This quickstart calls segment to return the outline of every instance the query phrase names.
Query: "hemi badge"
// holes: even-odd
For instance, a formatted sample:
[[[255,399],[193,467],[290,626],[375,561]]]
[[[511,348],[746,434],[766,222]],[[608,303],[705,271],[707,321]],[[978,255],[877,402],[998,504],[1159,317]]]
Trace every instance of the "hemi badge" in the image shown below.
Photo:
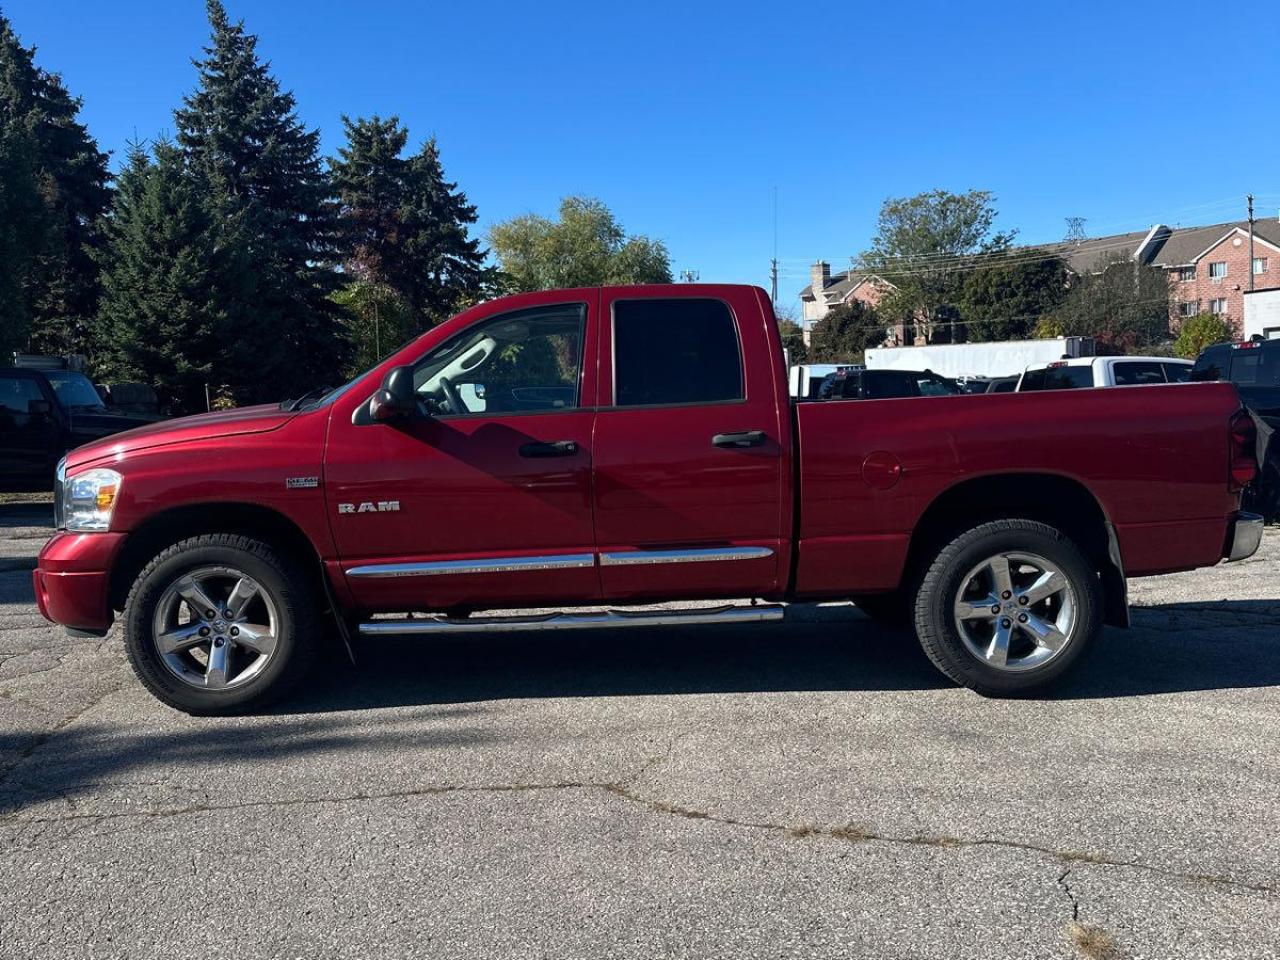
[[[290,477],[285,479],[285,485],[287,489],[317,488],[319,484],[319,478],[314,476],[308,477]]]

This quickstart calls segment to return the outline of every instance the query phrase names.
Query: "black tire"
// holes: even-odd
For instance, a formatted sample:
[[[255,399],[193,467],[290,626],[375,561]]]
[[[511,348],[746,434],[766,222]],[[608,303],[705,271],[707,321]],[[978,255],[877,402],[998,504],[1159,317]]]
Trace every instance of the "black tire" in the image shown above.
[[[889,593],[854,596],[853,602],[857,608],[871,619],[882,625],[892,627],[905,627],[912,623],[913,608],[911,598],[902,591],[894,591]]]
[[[1100,574],[1081,549],[1060,530],[1040,522],[1022,519],[1003,519],[982,524],[962,533],[941,549],[925,573],[915,596],[914,617],[917,634],[926,655],[943,674],[958,684],[987,696],[1012,696],[1047,687],[1075,667],[1093,645],[1102,629],[1103,599]],[[1005,553],[1025,553],[1040,556],[1051,562],[1073,587],[1076,621],[1060,651],[1045,663],[1017,672],[994,667],[971,651],[962,638],[953,611],[967,574],[984,560]]]
[[[162,702],[192,715],[228,715],[259,710],[289,692],[303,677],[313,661],[320,629],[318,612],[323,606],[311,579],[294,559],[267,542],[248,536],[232,534],[208,534],[185,539],[165,549],[143,568],[132,587],[124,609],[124,640],[129,661],[140,682]],[[165,591],[183,575],[202,568],[226,566],[245,572],[271,600],[277,619],[274,651],[260,672],[242,684],[221,689],[201,689],[184,682],[167,667],[155,642],[154,617]]]

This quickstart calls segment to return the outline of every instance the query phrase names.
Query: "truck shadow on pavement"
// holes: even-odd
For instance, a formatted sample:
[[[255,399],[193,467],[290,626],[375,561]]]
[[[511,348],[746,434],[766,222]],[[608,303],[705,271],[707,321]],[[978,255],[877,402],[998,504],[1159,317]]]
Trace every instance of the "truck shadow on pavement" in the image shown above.
[[[910,631],[883,627],[849,607],[835,607],[805,621],[743,627],[650,628],[565,634],[526,632],[485,640],[401,638],[360,641],[357,669],[345,665],[276,708],[279,713],[315,713],[438,703],[468,703],[503,699],[822,691],[926,691],[952,687],[927,660]],[[1280,599],[1134,607],[1131,630],[1107,630],[1089,659],[1064,682],[1032,699],[1057,700],[1127,697],[1153,694],[1280,685]]]
[[[1064,685],[1021,706],[989,701],[953,687],[935,672],[908,631],[889,631],[847,606],[818,611],[800,622],[742,627],[654,628],[562,634],[517,633],[483,641],[400,639],[365,643],[358,670],[331,654],[302,692],[259,717],[198,719],[171,713],[136,690],[130,692],[130,716],[147,724],[86,719],[46,735],[0,729],[0,820],[37,803],[98,793],[106,782],[164,791],[173,769],[274,766],[321,756],[395,757],[398,752],[507,745],[519,732],[492,702],[505,700],[726,694],[836,692],[863,693],[850,701],[852,710],[874,709],[875,695],[918,691],[922,696],[972,699],[961,707],[979,723],[1050,700],[1067,701],[1209,691],[1250,690],[1280,685],[1280,599],[1172,604],[1135,608],[1132,631],[1108,630],[1093,655]],[[809,702],[797,697],[798,722],[809,722]],[[363,716],[361,712],[398,707],[399,713]],[[192,735],[216,728],[226,735]]]

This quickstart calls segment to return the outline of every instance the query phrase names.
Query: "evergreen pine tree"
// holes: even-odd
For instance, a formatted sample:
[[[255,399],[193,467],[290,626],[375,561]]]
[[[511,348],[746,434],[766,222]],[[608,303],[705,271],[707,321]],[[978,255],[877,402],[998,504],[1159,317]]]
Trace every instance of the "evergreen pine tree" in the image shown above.
[[[107,158],[77,118],[82,101],[70,95],[59,77],[36,66],[33,48],[23,47],[6,17],[0,16],[0,191],[0,213],[24,209],[27,217],[19,227],[10,222],[1,227],[0,250],[17,233],[24,234],[25,254],[0,265],[0,286],[5,332],[0,337],[52,352],[89,352],[99,290],[92,252],[99,242],[99,221],[109,202]],[[32,205],[32,179],[40,201],[38,209]]]
[[[180,413],[203,411],[206,385],[215,396],[225,387],[224,355],[235,341],[219,301],[221,281],[244,265],[226,259],[237,251],[219,249],[199,180],[185,169],[181,152],[170,143],[156,145],[154,163],[138,145],[131,150],[126,168],[120,173],[100,258],[103,268],[99,326],[104,347],[97,364],[100,371],[118,379],[147,381]]]
[[[410,267],[400,281],[410,303],[419,316],[437,323],[453,312],[480,299],[496,282],[494,273],[483,265],[488,252],[480,247],[480,241],[469,236],[468,227],[477,223],[477,213],[457,184],[446,180],[436,140],[432,136],[408,162],[410,188],[406,216],[405,257]]]
[[[426,329],[484,294],[491,273],[483,266],[486,253],[468,234],[468,226],[476,222],[476,211],[455,183],[446,181],[435,140],[428,140],[416,155],[403,157],[409,134],[396,117],[385,119],[376,116],[354,120],[343,117],[348,142],[331,163],[332,175],[344,217],[347,243],[343,269],[354,280],[341,301],[355,312],[355,336],[361,343],[372,338],[371,325],[383,325],[387,317],[412,318],[412,334]],[[384,350],[398,345],[381,335]],[[398,325],[387,328],[400,333]]]
[[[19,118],[15,118],[0,106],[0,364],[12,351],[26,348],[30,328],[30,307],[29,294],[36,254],[45,236],[47,210],[40,191],[40,179],[37,167],[37,149],[32,130]]]
[[[244,271],[220,275],[219,299],[237,340],[222,362],[237,401],[272,400],[336,382],[346,351],[338,305],[329,297],[342,280],[335,270],[337,213],[318,152],[319,131],[307,130],[296,116],[294,95],[283,89],[256,52],[257,38],[246,32],[242,22],[231,23],[219,0],[208,0],[212,39],[198,63],[199,87],[176,113],[178,139],[191,173],[205,183],[219,248],[236,246]]]

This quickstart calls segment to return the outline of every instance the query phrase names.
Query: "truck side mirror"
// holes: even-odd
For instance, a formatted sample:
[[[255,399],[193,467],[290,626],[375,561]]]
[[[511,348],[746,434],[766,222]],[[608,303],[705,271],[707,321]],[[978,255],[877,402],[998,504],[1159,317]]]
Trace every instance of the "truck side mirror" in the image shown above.
[[[371,419],[377,422],[388,422],[413,416],[418,413],[417,400],[413,385],[413,370],[411,366],[406,365],[394,368],[387,374],[380,389],[374,394],[369,403],[369,412]]]

